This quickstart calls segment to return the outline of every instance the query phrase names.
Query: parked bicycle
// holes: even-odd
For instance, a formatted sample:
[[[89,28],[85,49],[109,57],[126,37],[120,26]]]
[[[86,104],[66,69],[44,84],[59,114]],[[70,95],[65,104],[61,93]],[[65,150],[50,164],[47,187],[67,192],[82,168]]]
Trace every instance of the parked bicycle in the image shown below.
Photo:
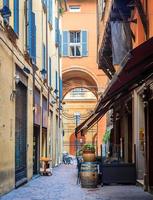
[[[67,153],[63,153],[63,163],[66,164],[73,164],[73,158]]]

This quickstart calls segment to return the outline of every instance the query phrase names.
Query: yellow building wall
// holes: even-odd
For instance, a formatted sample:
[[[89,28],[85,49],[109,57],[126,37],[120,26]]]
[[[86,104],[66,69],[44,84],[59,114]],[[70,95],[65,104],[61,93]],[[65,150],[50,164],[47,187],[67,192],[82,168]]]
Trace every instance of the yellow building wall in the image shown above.
[[[16,42],[17,48],[10,42],[6,35],[7,35],[2,26],[0,28],[0,195],[5,193],[9,191],[15,187],[15,97],[11,100],[12,95],[15,90],[15,62],[22,70],[23,64],[30,69],[31,73],[30,75],[26,74],[28,76],[27,97],[27,176],[28,180],[32,178],[33,174],[33,114],[34,109],[33,104],[33,79],[32,74],[33,72],[31,66],[25,61],[24,54],[26,49],[25,44],[25,24],[24,5],[24,1],[19,1],[20,8],[19,9],[19,36]],[[42,80],[40,71],[42,68],[42,42],[46,43],[46,22],[46,15],[43,10],[42,5],[42,1],[41,0],[37,1],[33,1],[33,11],[36,16],[36,24],[37,28],[36,33],[37,37],[36,48],[36,65],[38,69],[35,82],[35,86],[39,89],[41,98],[41,107],[42,105],[42,96],[43,94],[46,98],[50,97],[50,102],[55,96],[54,92],[55,86],[55,70],[60,69],[59,62],[58,50],[55,46],[55,38],[54,19],[55,15],[58,16],[57,2],[54,2],[53,24],[51,29],[48,23],[48,41],[49,49],[48,54],[52,59],[52,87],[54,91],[50,92],[45,85]],[[57,121],[59,114],[58,108],[59,102],[58,98],[55,104],[50,103],[49,107],[52,112],[52,116],[48,117],[48,126],[47,139],[48,137],[47,146],[47,156],[51,157],[53,161],[53,165],[61,163],[62,139],[62,122],[60,122],[60,128],[57,127],[58,123]],[[9,22],[11,27],[14,28],[13,9],[13,1],[11,1],[9,6],[12,13]],[[16,56],[14,56],[1,39],[3,39],[10,48],[11,50],[15,52]],[[42,124],[40,127],[40,138],[42,141]],[[3,25],[3,19],[4,18],[0,17],[0,21]],[[0,1],[0,9],[3,6],[2,1]],[[58,149],[58,154],[54,153],[57,151],[54,149]],[[57,147],[57,137],[59,145]],[[50,152],[50,146],[53,149]],[[42,112],[41,114],[41,121],[42,119]],[[40,157],[41,155],[41,149],[40,151]],[[20,61],[22,61],[22,65]]]

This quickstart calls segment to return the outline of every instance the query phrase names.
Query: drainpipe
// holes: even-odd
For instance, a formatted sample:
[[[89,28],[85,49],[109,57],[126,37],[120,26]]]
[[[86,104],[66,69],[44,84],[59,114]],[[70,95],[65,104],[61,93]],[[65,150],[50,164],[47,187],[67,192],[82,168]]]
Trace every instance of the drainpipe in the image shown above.
[[[46,83],[48,87],[48,71],[49,71],[48,68],[48,6],[47,4],[46,13],[46,72],[47,70],[46,77],[46,81],[47,83]],[[49,91],[50,93],[49,87],[47,88],[48,92],[47,105],[48,118],[49,120],[49,96],[50,98]],[[47,152],[46,152],[48,156],[49,151],[48,153],[48,140],[47,141]],[[48,138],[49,128],[48,126],[47,129],[47,138]]]

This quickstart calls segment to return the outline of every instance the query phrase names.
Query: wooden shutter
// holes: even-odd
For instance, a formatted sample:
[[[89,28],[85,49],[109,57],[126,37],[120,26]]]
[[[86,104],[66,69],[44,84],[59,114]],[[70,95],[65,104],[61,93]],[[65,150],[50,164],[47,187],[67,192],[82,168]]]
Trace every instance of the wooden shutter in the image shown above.
[[[55,17],[55,40],[56,46],[59,46],[59,35],[60,37],[59,32],[59,19]]]
[[[81,31],[82,45],[82,56],[88,56],[87,43],[87,31]]]
[[[43,60],[43,64],[42,69],[46,69],[46,48],[44,42],[43,45],[43,53],[42,51],[43,55],[42,54],[43,59],[41,60]]]
[[[19,0],[14,0],[14,30],[16,34],[19,34]]]
[[[62,80],[60,76],[60,84],[59,88],[60,86],[59,91],[60,91],[59,94],[59,98],[61,102],[63,97],[63,92],[62,91],[63,89]]]
[[[51,57],[49,57],[49,74],[48,72],[49,76],[49,85],[50,87],[52,85],[51,81],[52,83],[52,76],[51,78],[52,74],[52,68]]]
[[[51,25],[52,23],[52,0],[49,0],[48,3],[48,21]]]
[[[35,19],[35,15],[32,11],[31,29],[31,35],[32,33],[31,38],[31,50],[30,55],[34,63],[36,63],[36,30]]]
[[[31,38],[32,32],[31,31],[32,17],[32,0],[27,0],[27,51],[29,54],[30,55],[32,50],[31,43]]]
[[[62,50],[62,56],[68,56],[68,37],[69,33],[68,35],[69,32],[67,31],[63,31],[63,37]]]

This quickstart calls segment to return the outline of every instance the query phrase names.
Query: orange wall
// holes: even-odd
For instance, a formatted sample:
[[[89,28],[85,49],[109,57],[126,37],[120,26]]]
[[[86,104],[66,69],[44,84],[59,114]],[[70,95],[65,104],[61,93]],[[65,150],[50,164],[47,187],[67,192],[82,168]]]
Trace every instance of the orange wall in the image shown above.
[[[98,37],[97,28],[97,0],[71,0],[67,1],[67,6],[72,5],[80,5],[81,11],[78,13],[72,13],[68,11],[64,13],[62,19],[61,17],[62,30],[65,31],[71,31],[86,30],[88,33],[88,56],[86,57],[78,57],[80,58],[72,57],[62,57],[62,69],[64,73],[64,71],[74,67],[83,67],[81,68],[86,69],[90,72],[92,77],[92,73],[97,82],[99,88],[101,88],[105,89],[107,84],[107,78],[103,71],[102,70],[98,70],[97,61],[97,35]],[[102,142],[102,135],[104,132],[106,125],[106,120],[105,117],[99,125],[99,129],[97,139],[98,137],[98,147],[99,147]],[[75,78],[75,73],[74,76]],[[64,74],[63,77],[64,79]],[[100,152],[99,148],[98,149]]]
[[[81,9],[82,10],[78,13],[72,13],[68,11],[63,14],[62,21],[62,30],[68,30],[66,31],[73,30],[84,30],[88,31],[88,57],[73,58],[67,57],[63,57],[62,60],[62,69],[64,70],[69,68],[73,66],[83,66],[85,67],[93,73],[96,77],[100,87],[106,85],[106,83],[107,79],[102,70],[98,70],[98,67],[96,62],[97,60],[97,27],[96,0],[82,0],[78,1],[70,0],[67,3],[68,7],[70,5],[80,5]]]
[[[145,34],[143,26],[138,12],[136,8],[135,7],[134,14],[134,19],[137,19],[137,24],[131,23],[131,25],[134,35],[135,33],[136,39],[134,43],[133,41],[133,48],[134,48],[142,43],[147,39]],[[141,0],[142,4],[144,8],[144,10],[147,16],[148,24],[149,34],[149,38],[153,36],[153,2],[152,0],[148,0],[148,5],[146,8],[145,0]]]

